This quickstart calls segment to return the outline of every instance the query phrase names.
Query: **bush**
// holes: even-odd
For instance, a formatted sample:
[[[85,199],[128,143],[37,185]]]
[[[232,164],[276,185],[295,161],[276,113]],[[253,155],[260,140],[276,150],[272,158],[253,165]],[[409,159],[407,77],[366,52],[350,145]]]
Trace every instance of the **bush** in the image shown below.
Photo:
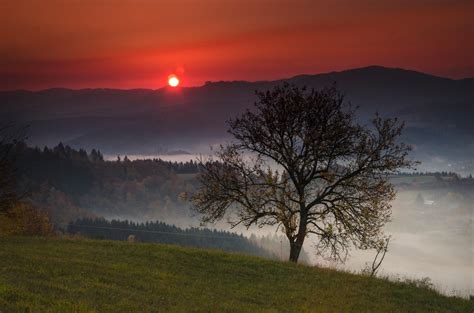
[[[34,207],[30,204],[20,202],[15,204],[6,212],[0,215],[0,235],[27,235],[48,236],[53,234],[53,228],[48,215],[46,212]]]

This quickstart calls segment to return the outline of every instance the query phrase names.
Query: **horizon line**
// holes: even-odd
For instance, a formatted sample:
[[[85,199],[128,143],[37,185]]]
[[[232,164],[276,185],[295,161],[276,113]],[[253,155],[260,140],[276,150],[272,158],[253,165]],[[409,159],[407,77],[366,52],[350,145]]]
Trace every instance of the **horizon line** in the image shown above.
[[[227,80],[205,81],[204,84],[199,85],[178,87],[182,89],[200,88],[210,84],[223,83],[259,83],[272,82],[295,79],[295,78],[307,76],[313,76],[326,75],[347,72],[359,70],[376,69],[396,70],[415,73],[436,78],[454,81],[458,81],[474,79],[474,76],[469,76],[461,78],[454,78],[432,74],[418,70],[399,67],[392,67],[374,64],[370,65],[331,71],[315,73],[304,73],[286,77],[264,80]],[[57,86],[39,89],[26,89],[22,88],[14,89],[0,89],[0,92],[39,92],[55,90],[69,90],[73,91],[92,90],[120,90],[124,91],[143,90],[159,91],[164,89],[168,89],[168,86],[164,85],[158,88],[148,88],[144,87],[126,88],[102,87],[92,87],[76,88]]]

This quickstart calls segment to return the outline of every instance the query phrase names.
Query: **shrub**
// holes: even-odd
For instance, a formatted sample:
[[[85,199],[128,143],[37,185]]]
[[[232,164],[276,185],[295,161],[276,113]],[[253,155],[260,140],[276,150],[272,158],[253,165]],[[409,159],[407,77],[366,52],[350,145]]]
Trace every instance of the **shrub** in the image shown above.
[[[0,234],[5,235],[27,235],[48,236],[53,234],[53,227],[50,221],[49,216],[46,212],[26,203],[18,202],[11,207],[8,211],[0,215]]]

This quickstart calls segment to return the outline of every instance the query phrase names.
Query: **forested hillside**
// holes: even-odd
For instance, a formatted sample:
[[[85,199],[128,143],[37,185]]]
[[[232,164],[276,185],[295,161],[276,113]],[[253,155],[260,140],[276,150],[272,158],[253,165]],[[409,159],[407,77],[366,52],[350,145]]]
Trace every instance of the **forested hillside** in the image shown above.
[[[182,200],[182,193],[193,189],[195,181],[189,179],[189,174],[197,173],[198,167],[195,162],[181,163],[166,162],[160,159],[131,161],[127,158],[110,161],[104,161],[102,154],[94,149],[89,153],[82,149],[78,150],[60,144],[52,149],[31,148],[23,145],[18,147],[16,164],[18,175],[20,193],[24,194],[26,199],[48,211],[55,223],[67,223],[72,220],[82,217],[92,217],[98,215],[128,215],[139,216],[143,219],[163,219],[167,217],[181,217],[189,215],[187,203]]]
[[[231,252],[236,252],[269,258],[278,258],[278,256],[266,249],[263,249],[258,246],[256,241],[252,242],[241,234],[202,228],[190,228],[184,229],[158,221],[153,221],[142,223],[135,223],[127,220],[123,221],[115,220],[110,221],[103,219],[88,219],[86,218],[77,220],[68,224],[67,228],[67,232],[71,234],[79,234],[95,239],[126,240],[146,242],[151,242],[203,248],[209,248],[218,249]]]

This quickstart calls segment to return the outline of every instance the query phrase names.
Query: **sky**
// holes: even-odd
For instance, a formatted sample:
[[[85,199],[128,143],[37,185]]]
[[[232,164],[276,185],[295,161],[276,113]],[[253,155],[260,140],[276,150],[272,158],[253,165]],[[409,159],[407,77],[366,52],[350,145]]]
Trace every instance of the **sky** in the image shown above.
[[[294,1],[272,0],[186,0],[162,1],[140,0],[61,0],[0,0],[0,90],[21,89],[37,90],[55,87],[80,88],[159,88],[166,84],[166,78],[173,73],[179,76],[183,86],[197,86],[209,81],[234,80],[271,80],[303,74],[312,74],[373,65],[405,68],[452,78],[474,77],[474,15],[474,1],[438,0],[403,0],[393,1],[371,0]]]

